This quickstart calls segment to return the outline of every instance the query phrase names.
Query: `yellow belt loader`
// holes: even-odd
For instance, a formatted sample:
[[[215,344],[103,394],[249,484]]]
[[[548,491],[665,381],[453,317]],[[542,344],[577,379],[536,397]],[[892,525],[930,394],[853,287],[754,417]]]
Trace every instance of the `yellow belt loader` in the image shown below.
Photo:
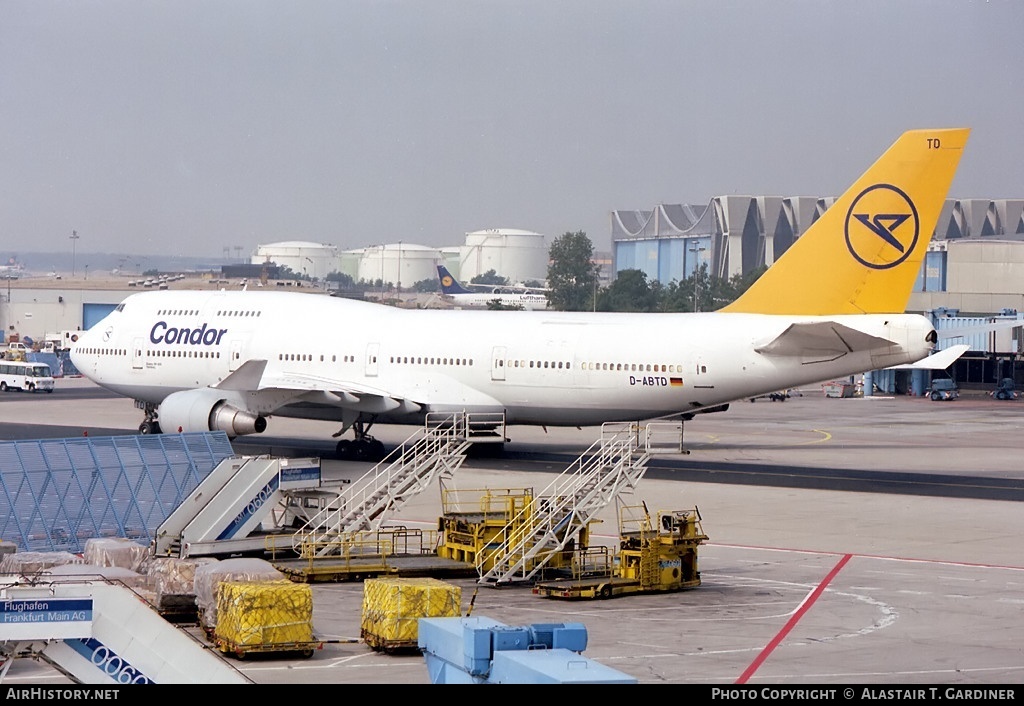
[[[607,547],[588,547],[577,551],[573,559],[571,574],[537,582],[532,590],[535,595],[552,598],[571,599],[609,598],[628,594],[678,591],[698,587],[700,583],[696,548],[708,539],[701,529],[701,518],[698,509],[659,512],[653,522],[644,504],[639,507],[623,507],[620,512],[620,534],[618,551],[614,555]]]

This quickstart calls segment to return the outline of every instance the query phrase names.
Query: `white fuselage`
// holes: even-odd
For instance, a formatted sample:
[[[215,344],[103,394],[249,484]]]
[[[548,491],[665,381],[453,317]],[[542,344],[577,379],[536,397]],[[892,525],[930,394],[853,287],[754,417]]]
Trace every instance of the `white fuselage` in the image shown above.
[[[426,412],[504,412],[508,424],[583,425],[646,419],[693,412],[759,394],[918,360],[929,354],[930,321],[914,314],[811,317],[711,313],[681,314],[410,310],[319,295],[281,292],[164,291],[135,294],[82,336],[71,357],[80,371],[99,385],[136,400],[157,404],[174,392],[217,385],[248,360],[266,360],[266,367],[256,389],[277,388],[284,403],[269,414],[341,420],[347,391],[414,403],[374,414],[376,422],[419,423]],[[832,321],[894,344],[845,354],[768,355],[757,352],[797,322]]]

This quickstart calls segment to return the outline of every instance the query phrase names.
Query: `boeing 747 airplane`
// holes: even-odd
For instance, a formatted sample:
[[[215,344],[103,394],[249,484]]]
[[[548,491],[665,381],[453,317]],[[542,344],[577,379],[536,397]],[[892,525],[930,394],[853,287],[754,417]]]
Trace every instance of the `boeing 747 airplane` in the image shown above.
[[[621,313],[534,311],[411,310],[314,294],[268,291],[149,291],[131,295],[80,338],[71,359],[82,373],[103,387],[133,399],[145,412],[141,433],[222,430],[233,436],[264,432],[277,416],[336,421],[357,438],[339,442],[339,449],[363,458],[380,458],[384,446],[366,433],[372,423],[423,424],[428,413],[501,413],[507,425],[586,426],[609,422],[677,418],[724,409],[733,401],[872,370],[922,361],[936,348],[937,334],[928,318],[904,311],[970,131],[962,128],[907,131],[737,300],[715,313]]]
[[[500,291],[507,288],[495,287],[491,291],[471,290],[465,287],[442,265],[438,265],[437,269],[442,293],[457,307],[471,307],[486,308],[490,303],[495,301],[504,306],[520,307],[525,310],[547,309],[549,301],[546,295],[539,290],[519,291]]]

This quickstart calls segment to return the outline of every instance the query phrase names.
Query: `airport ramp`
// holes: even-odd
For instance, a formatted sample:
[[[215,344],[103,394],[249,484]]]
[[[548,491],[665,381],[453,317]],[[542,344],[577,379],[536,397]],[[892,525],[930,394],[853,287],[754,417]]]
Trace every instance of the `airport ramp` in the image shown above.
[[[79,578],[55,581],[47,576],[45,581],[26,579],[12,579],[0,589],[0,647],[7,666],[13,657],[32,657],[48,662],[77,684],[239,684],[253,682],[217,653],[185,630],[170,623],[142,598],[127,587],[101,580],[93,581]],[[1,682],[7,668],[0,675]]]

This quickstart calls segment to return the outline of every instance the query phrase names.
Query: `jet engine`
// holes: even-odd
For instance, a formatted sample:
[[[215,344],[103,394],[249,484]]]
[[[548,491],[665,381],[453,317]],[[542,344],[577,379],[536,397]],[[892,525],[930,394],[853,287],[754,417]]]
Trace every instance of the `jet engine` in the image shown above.
[[[223,431],[232,436],[237,436],[264,432],[267,426],[266,417],[246,411],[244,402],[237,393],[209,388],[175,392],[165,398],[158,408],[158,418],[161,429],[166,433],[189,432]]]

